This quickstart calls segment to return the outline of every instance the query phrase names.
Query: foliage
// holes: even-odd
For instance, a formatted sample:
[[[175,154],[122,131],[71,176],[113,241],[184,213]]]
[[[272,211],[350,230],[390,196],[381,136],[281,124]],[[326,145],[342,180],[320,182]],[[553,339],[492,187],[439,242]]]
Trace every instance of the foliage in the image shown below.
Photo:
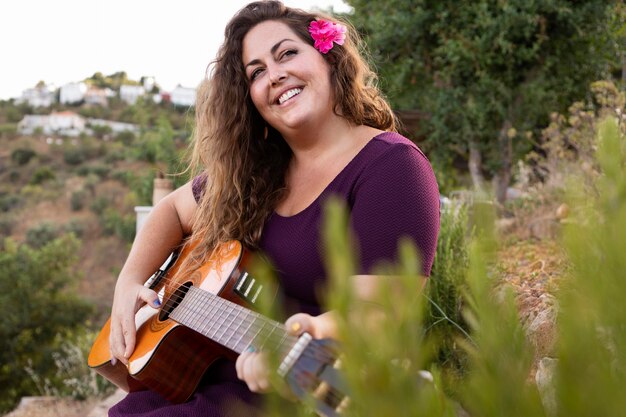
[[[17,132],[17,124],[15,123],[3,123],[5,124],[0,124],[0,137],[10,138],[11,139],[17,137],[18,133]]]
[[[85,82],[96,87],[101,88],[109,88],[115,91],[119,91],[121,85],[136,85],[140,84],[136,81],[129,79],[127,73],[123,71],[120,71],[107,76],[106,76],[99,72],[94,73],[91,77],[85,79]]]
[[[580,184],[589,187],[600,174],[596,154],[597,142],[595,138],[595,134],[599,121],[607,116],[612,116],[622,120],[622,125],[626,116],[626,94],[618,89],[615,84],[609,81],[598,81],[593,83],[590,90],[592,97],[587,102],[579,101],[570,106],[567,114],[563,115],[555,112],[551,114],[551,123],[541,134],[541,141],[538,145],[538,151],[529,153],[526,159],[532,169],[541,180],[541,184],[536,186],[544,188],[546,192],[552,193],[565,190],[566,184],[566,177],[575,176],[581,180]],[[535,180],[538,178],[529,178],[529,181]]]
[[[442,369],[442,376],[453,379],[445,386],[450,387],[456,383],[455,379],[463,376],[467,363],[467,356],[463,346],[463,341],[470,343],[469,327],[462,315],[465,307],[464,295],[467,290],[466,277],[469,263],[468,242],[470,235],[467,206],[459,206],[443,210],[441,214],[440,229],[436,254],[430,277],[424,290],[426,299],[426,312],[424,318],[424,326],[426,334],[435,344],[435,360],[438,367]]]
[[[46,245],[55,239],[59,236],[61,231],[59,227],[55,224],[50,222],[45,221],[40,223],[33,227],[27,230],[25,240],[26,244],[32,248],[39,249]]]
[[[29,148],[17,148],[11,152],[11,160],[17,164],[21,166],[22,165],[26,165],[31,159],[37,155],[35,151]]]
[[[529,150],[529,143],[523,140],[525,131],[535,131],[545,125],[548,111],[561,110],[575,99],[583,97],[590,82],[608,76],[619,56],[619,44],[615,41],[616,31],[610,24],[617,2],[601,0],[572,1],[562,0],[531,2],[524,0],[499,1],[487,0],[468,2],[429,0],[396,0],[388,2],[371,2],[363,0],[349,0],[355,11],[350,18],[364,34],[385,89],[395,109],[417,109],[429,115],[424,122],[427,150],[434,159],[449,159],[451,154],[480,164],[480,160],[468,158],[471,152],[481,156],[486,171],[506,183],[513,160],[513,150],[523,153]]]
[[[55,340],[56,350],[51,353],[55,371],[42,375],[38,374],[32,367],[28,366],[25,369],[29,376],[36,386],[38,395],[61,397],[70,397],[80,400],[112,393],[115,386],[87,367],[87,358],[94,339],[97,334],[84,328],[80,328],[75,331],[69,332],[62,338],[57,336]]]
[[[18,195],[17,195],[3,191],[0,191],[0,212],[8,212],[18,207],[23,204],[23,199]]]
[[[41,248],[33,248],[26,244],[19,244],[9,239],[5,240],[4,249],[0,254],[0,304],[7,313],[0,326],[0,410],[7,411],[23,396],[37,394],[37,388],[27,372],[27,367],[38,375],[53,378],[57,370],[49,359],[52,353],[58,350],[60,341],[70,331],[82,325],[91,312],[91,308],[87,303],[76,296],[73,287],[77,281],[73,268],[79,243],[77,239],[69,234],[44,244]]]
[[[626,129],[613,117],[608,117],[599,126],[597,158],[602,175],[595,182],[598,198],[590,201],[587,194],[577,187],[572,188],[573,204],[582,209],[575,222],[571,222],[566,230],[566,245],[573,263],[572,282],[566,288],[563,295],[563,308],[560,316],[561,338],[556,379],[557,386],[556,393],[558,408],[564,415],[621,415],[626,405],[626,401],[621,393],[626,382],[626,328],[624,324],[626,310],[622,297],[626,290],[623,274],[626,262],[623,252],[626,240]]]
[[[38,185],[43,183],[49,180],[52,180],[56,178],[56,174],[49,166],[43,166],[36,169],[31,178],[29,183],[33,185]]]
[[[85,190],[81,189],[76,191],[72,192],[70,199],[70,206],[72,211],[79,211],[83,209],[87,198],[87,194],[86,194]]]
[[[116,210],[111,208],[106,208],[101,214],[100,220],[105,234],[110,235],[116,235],[123,239],[126,243],[132,243],[135,237],[136,225],[136,221],[134,213],[133,214],[123,215]]]

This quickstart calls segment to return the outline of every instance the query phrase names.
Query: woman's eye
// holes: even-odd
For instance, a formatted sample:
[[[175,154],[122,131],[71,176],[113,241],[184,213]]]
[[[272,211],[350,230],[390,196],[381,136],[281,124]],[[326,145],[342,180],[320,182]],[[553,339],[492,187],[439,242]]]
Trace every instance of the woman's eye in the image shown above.
[[[251,74],[250,75],[250,80],[253,81],[261,74],[262,70],[263,69],[258,68],[254,70],[253,70]]]
[[[288,57],[292,55],[296,55],[297,53],[297,51],[293,49],[289,50],[287,50],[282,54],[281,58]]]

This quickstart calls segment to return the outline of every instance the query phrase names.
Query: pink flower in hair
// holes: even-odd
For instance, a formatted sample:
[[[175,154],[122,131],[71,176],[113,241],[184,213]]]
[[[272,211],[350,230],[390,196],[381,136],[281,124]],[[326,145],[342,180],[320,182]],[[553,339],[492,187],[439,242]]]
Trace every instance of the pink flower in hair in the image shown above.
[[[344,44],[346,28],[344,25],[319,19],[321,20],[312,21],[309,26],[308,30],[315,42],[314,47],[319,50],[322,54],[326,54],[333,46],[333,42],[339,45]]]

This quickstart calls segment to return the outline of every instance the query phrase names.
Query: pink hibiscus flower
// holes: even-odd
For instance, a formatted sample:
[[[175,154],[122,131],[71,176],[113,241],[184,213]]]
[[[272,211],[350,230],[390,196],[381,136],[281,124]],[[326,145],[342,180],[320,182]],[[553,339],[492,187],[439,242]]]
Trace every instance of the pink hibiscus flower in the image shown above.
[[[343,44],[345,40],[346,27],[340,24],[331,22],[324,20],[317,20],[310,23],[308,30],[314,40],[314,47],[324,54],[328,53],[333,46],[333,42],[339,45]]]

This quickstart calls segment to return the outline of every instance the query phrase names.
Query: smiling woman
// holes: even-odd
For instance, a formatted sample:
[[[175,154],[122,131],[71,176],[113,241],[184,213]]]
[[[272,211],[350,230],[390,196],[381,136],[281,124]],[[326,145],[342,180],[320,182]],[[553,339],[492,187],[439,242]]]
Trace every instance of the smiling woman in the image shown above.
[[[110,328],[110,344],[113,360],[128,364],[136,342],[134,315],[143,302],[159,309],[158,295],[142,283],[184,239],[190,236],[195,245],[178,269],[191,272],[227,242],[240,241],[247,250],[263,252],[275,268],[283,292],[284,309],[291,315],[285,325],[290,337],[300,337],[294,348],[303,349],[311,340],[336,337],[334,312],[325,310],[322,291],[328,275],[323,261],[320,232],[323,208],[330,197],[342,199],[350,212],[350,223],[358,243],[359,277],[345,277],[359,282],[358,296],[370,297],[380,276],[370,275],[377,263],[396,260],[398,239],[409,237],[421,251],[423,276],[429,276],[439,231],[439,193],[430,163],[416,145],[396,132],[394,114],[376,86],[376,77],[359,51],[364,49],[354,28],[348,23],[326,15],[290,8],[277,1],[258,1],[243,7],[226,26],[224,41],[198,94],[195,133],[191,169],[200,173],[194,180],[164,198],[153,210],[137,237],[116,285]],[[251,342],[234,363],[221,359],[211,366],[192,397],[184,404],[171,404],[154,391],[134,391],[109,411],[111,416],[254,415],[260,413],[261,393],[271,389],[264,353],[258,344]],[[224,332],[227,340],[239,340],[244,336]],[[289,352],[282,363],[290,362],[295,353]],[[229,320],[236,323],[239,314]],[[243,274],[238,289],[246,279]]]

